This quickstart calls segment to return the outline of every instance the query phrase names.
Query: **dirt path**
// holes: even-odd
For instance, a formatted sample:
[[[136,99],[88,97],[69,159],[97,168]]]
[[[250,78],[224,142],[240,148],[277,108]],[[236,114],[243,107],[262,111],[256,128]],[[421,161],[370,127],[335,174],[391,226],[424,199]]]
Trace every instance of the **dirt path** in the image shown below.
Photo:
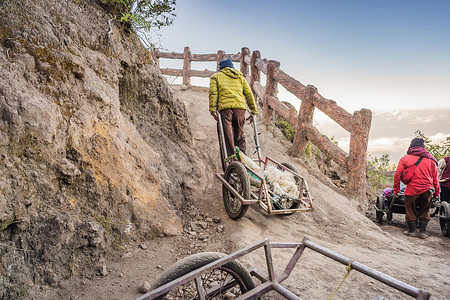
[[[450,299],[450,239],[443,237],[436,218],[431,221],[429,238],[425,240],[408,237],[402,234],[404,228],[403,215],[394,215],[393,221],[380,227],[371,220],[357,211],[356,205],[308,172],[303,162],[289,157],[286,153],[288,143],[277,130],[272,132],[260,123],[262,153],[279,161],[288,161],[295,164],[307,181],[315,201],[316,209],[313,213],[301,213],[284,217],[267,215],[257,208],[251,208],[242,219],[235,221],[227,217],[221,198],[221,188],[213,173],[220,169],[214,119],[207,112],[207,93],[201,89],[191,89],[184,91],[175,88],[186,105],[195,139],[193,146],[201,151],[204,159],[198,166],[211,174],[208,179],[211,183],[201,195],[194,195],[186,203],[191,221],[184,225],[185,234],[177,237],[157,238],[123,251],[121,256],[108,263],[107,275],[96,275],[89,279],[61,282],[61,289],[42,292],[50,299],[133,299],[141,295],[137,290],[144,281],[152,283],[163,270],[179,259],[189,254],[205,251],[216,251],[228,253],[247,246],[254,242],[267,238],[271,241],[290,242],[299,242],[305,237],[316,243],[411,285],[431,292],[433,299]],[[327,299],[346,272],[344,266],[310,250],[306,250],[291,276],[282,284],[304,299]],[[353,270],[334,299],[373,299],[377,294],[389,299],[411,299],[379,282]],[[258,250],[243,257],[240,261],[247,267],[257,265],[264,270],[265,260],[263,252]],[[277,272],[281,271],[292,255],[292,250],[274,250],[273,255]],[[251,135],[247,134],[247,143],[253,143]],[[272,294],[267,298],[278,299],[278,295]]]

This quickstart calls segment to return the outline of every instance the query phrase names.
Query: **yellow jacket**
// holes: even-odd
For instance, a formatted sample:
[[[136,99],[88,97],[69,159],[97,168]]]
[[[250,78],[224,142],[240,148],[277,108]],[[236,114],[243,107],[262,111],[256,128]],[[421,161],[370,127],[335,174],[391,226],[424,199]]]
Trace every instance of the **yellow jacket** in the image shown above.
[[[247,103],[251,112],[255,115],[258,113],[254,98],[251,90],[242,73],[233,68],[227,67],[212,75],[210,79],[209,100],[209,109],[211,114],[213,114],[224,109],[247,109]]]

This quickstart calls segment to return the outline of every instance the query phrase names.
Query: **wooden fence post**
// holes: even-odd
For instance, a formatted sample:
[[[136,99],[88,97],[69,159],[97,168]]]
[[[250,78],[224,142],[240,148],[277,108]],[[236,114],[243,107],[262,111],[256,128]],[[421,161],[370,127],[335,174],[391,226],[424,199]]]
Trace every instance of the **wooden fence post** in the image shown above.
[[[303,156],[308,142],[306,131],[306,127],[313,124],[314,107],[313,103],[314,97],[314,93],[317,93],[317,88],[312,85],[308,85],[304,91],[298,116],[296,126],[296,130],[292,147],[290,152],[294,155],[298,157]]]
[[[263,108],[263,113],[264,119],[267,123],[270,120],[271,116],[271,111],[272,111],[269,106],[269,97],[276,97],[277,93],[277,83],[274,77],[274,71],[279,68],[280,64],[278,61],[270,60],[267,67],[267,73],[266,86],[264,103]]]
[[[245,60],[245,56],[249,55],[250,53],[250,52],[249,48],[245,47],[244,46],[241,50],[240,66],[240,70],[246,80],[249,81],[249,69],[248,65]]]
[[[155,64],[159,69],[159,55],[158,57],[159,50],[156,48],[154,48],[152,52],[152,57]]]
[[[218,50],[217,53],[217,66],[216,71],[219,71],[219,64],[221,60],[225,59],[225,55],[226,56],[224,51],[222,50]]]
[[[251,61],[251,72],[250,85],[252,88],[253,90],[253,83],[256,82],[260,82],[260,72],[258,68],[257,68],[255,64],[256,60],[261,58],[261,55],[259,51],[257,50],[252,52]]]
[[[369,133],[371,125],[372,113],[369,109],[361,109],[360,111],[356,111],[353,113],[352,124],[352,130],[350,134],[350,141],[348,165],[349,172],[348,177],[348,184],[347,189],[350,194],[360,200],[366,200],[366,193],[367,183],[366,179],[367,165],[367,152]]]
[[[183,61],[183,84],[187,86],[191,85],[190,84],[190,79],[191,61],[191,54],[189,46],[184,48]]]

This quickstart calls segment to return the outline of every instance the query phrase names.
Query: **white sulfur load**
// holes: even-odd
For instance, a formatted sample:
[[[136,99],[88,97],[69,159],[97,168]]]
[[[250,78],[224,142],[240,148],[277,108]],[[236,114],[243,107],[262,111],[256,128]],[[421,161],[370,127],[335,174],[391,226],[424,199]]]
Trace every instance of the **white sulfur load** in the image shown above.
[[[239,160],[246,166],[249,168],[256,174],[262,178],[264,178],[264,174],[262,168],[255,162],[250,158],[247,156],[236,147],[236,155]],[[261,181],[255,177],[252,176],[251,180],[253,181],[256,186]]]
[[[298,187],[296,183],[295,177],[292,173],[288,172],[284,172],[276,166],[267,166],[263,172],[262,168],[250,158],[241,152],[237,148],[236,155],[241,162],[262,178],[265,178],[266,182],[272,187],[272,191],[279,196],[285,196],[297,199],[299,195]],[[257,178],[252,176],[251,181],[253,185],[257,186],[261,183]]]
[[[280,169],[274,166],[268,166],[264,171],[264,176],[265,174],[266,181],[269,185],[273,187],[273,192],[280,196],[287,196],[293,198],[298,198],[299,194],[298,188],[296,184],[295,176],[289,172],[284,172]]]

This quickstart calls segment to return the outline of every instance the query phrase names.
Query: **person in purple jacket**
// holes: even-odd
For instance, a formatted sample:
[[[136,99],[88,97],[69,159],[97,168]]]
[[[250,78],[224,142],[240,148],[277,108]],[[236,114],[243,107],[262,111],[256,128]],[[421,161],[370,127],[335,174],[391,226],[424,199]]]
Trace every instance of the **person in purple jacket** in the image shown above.
[[[450,156],[448,156],[441,159],[438,164],[438,177],[440,184],[441,189],[440,196],[440,200],[443,201],[450,203],[450,166],[449,168],[450,162]]]

